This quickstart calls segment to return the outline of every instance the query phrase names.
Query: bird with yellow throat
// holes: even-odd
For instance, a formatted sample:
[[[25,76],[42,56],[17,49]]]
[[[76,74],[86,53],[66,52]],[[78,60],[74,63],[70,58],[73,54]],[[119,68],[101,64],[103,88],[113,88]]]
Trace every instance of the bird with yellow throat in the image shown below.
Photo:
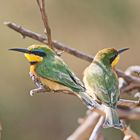
[[[122,126],[117,113],[116,108],[117,101],[119,100],[120,94],[118,79],[117,75],[115,72],[114,68],[116,64],[117,64],[121,53],[129,49],[127,48],[125,48],[118,51],[116,49],[112,48],[106,48],[104,49],[99,51],[96,55],[92,63],[85,69],[84,74],[83,80],[88,93],[91,97],[104,106],[106,115],[105,120],[104,127],[112,127],[121,128],[121,126]]]
[[[30,73],[29,71],[30,76],[37,86],[37,88],[30,91],[30,95],[32,95],[36,93],[50,91],[58,92],[59,91],[66,91],[72,93],[73,93],[79,97],[86,105],[91,106],[92,104],[92,98],[85,92],[86,90],[82,82],[77,77],[63,60],[50,48],[46,45],[33,45],[27,48],[16,48],[10,49],[10,50],[24,53],[25,57],[26,57],[30,64]]]

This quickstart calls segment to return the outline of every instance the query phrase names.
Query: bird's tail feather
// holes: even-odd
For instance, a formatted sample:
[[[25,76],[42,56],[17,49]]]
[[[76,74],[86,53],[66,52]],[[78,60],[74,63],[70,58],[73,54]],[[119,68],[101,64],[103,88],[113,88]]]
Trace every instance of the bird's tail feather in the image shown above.
[[[106,115],[105,120],[103,127],[107,127],[105,128],[110,127],[114,127],[119,129],[123,127],[122,126],[120,119],[119,121],[119,117],[117,111],[113,108],[109,107],[105,105],[104,108],[105,106],[105,111]]]
[[[119,121],[119,117],[117,111],[115,109],[108,106],[104,105],[106,115],[104,125],[103,123],[103,127],[107,128],[112,127],[114,127],[118,129],[121,129],[123,126],[120,120]],[[94,107],[93,101],[94,99],[89,95],[85,92],[80,92],[79,95],[78,95],[81,100],[86,104],[88,108],[90,108]]]

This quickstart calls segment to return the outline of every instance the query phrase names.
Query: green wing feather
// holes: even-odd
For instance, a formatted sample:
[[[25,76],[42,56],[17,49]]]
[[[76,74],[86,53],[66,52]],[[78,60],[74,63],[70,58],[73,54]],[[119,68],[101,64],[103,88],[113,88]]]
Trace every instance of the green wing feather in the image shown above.
[[[119,94],[118,81],[116,75],[112,70],[111,68],[103,67],[103,66],[99,64],[94,62],[88,67],[85,74],[86,74],[86,81],[90,87],[93,91],[93,92],[100,101],[112,107],[115,107],[117,102],[119,98]]]
[[[40,76],[47,79],[54,81],[55,81],[70,88],[74,91],[76,92],[80,92],[85,91],[85,89],[82,83],[76,76],[68,67],[60,57],[56,56],[51,56],[53,57],[44,58],[43,62],[38,64],[36,67],[36,73]]]

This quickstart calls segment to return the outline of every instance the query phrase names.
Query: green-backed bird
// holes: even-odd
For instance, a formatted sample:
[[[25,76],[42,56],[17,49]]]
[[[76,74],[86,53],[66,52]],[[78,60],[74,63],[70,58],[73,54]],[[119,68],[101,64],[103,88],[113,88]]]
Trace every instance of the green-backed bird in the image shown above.
[[[29,73],[33,81],[34,81],[38,88],[36,89],[31,90],[30,93],[32,95],[35,93],[50,91],[65,91],[74,93],[83,100],[87,105],[91,106],[92,102],[89,95],[87,94],[86,94],[84,85],[82,83],[63,60],[51,49],[48,46],[44,45],[33,45],[27,48],[16,48],[10,49],[10,50],[24,53],[25,57],[26,57],[30,64],[30,73]]]
[[[105,108],[106,116],[105,120],[104,127],[114,127],[119,128],[121,127],[121,123],[118,116],[116,109],[116,105],[118,100],[119,100],[120,94],[118,79],[117,75],[114,69],[115,65],[117,64],[121,53],[129,49],[127,48],[125,48],[118,51],[116,49],[112,48],[106,48],[104,49],[99,51],[96,55],[93,61],[84,71],[84,75],[83,80],[88,93],[89,93],[90,96],[98,102],[102,104],[103,104],[104,108]]]

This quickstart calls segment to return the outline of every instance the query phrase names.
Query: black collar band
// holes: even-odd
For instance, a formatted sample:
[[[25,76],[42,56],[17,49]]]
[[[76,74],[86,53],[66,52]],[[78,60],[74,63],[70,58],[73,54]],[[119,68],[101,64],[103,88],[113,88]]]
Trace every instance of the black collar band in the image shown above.
[[[38,63],[37,61],[34,61],[30,62],[30,65],[34,65]]]

